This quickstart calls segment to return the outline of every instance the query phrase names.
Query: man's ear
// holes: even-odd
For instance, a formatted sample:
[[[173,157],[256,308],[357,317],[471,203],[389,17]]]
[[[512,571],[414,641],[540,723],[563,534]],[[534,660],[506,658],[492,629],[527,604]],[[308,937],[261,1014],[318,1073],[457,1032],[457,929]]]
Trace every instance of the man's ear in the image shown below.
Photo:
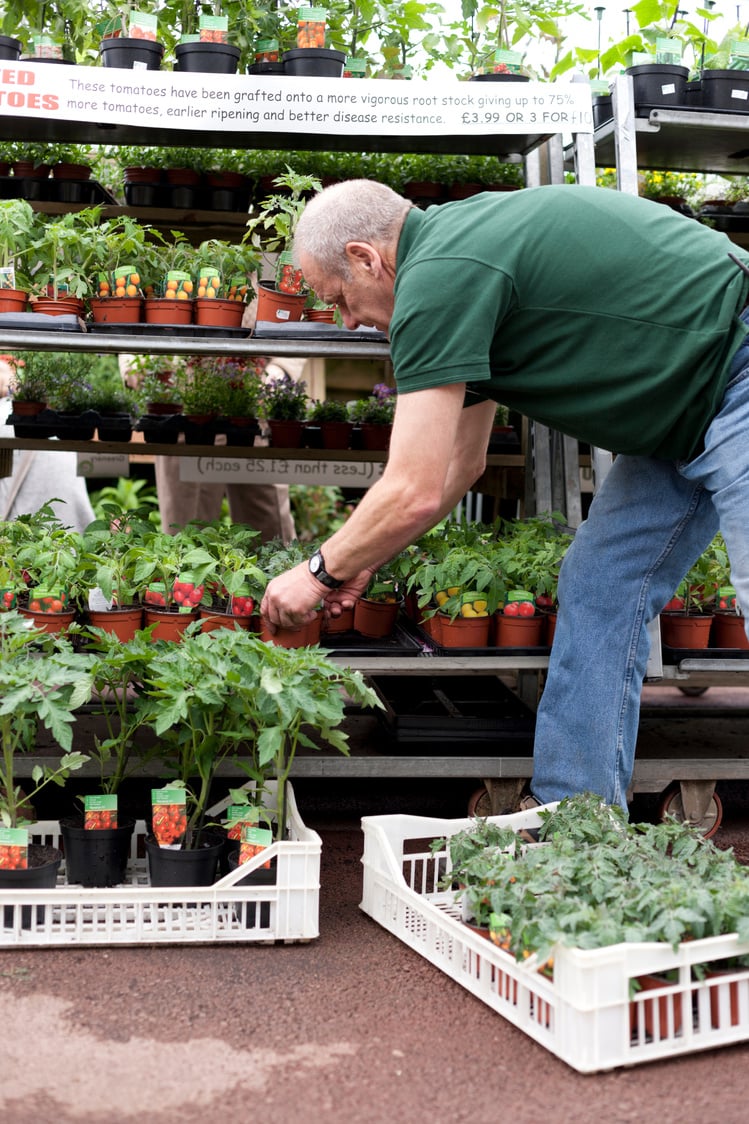
[[[368,273],[377,276],[381,267],[381,257],[376,248],[369,243],[352,241],[346,244],[345,252],[350,268]]]

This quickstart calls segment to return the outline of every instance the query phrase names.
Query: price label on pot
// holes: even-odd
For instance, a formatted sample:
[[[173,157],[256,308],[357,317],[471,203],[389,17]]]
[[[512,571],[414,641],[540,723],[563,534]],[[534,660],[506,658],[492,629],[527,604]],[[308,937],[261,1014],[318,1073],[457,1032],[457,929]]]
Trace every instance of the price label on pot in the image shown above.
[[[406,82],[392,79],[360,79],[354,82],[333,78],[255,76],[74,66],[40,67],[21,62],[3,62],[0,68],[0,112],[19,117],[143,126],[156,132],[186,130],[214,133],[251,129],[257,132],[370,136],[455,136],[501,134],[591,132],[593,128],[589,83],[524,81],[466,83],[454,78]],[[501,147],[504,154],[515,151],[511,146]]]
[[[210,455],[181,459],[179,471],[180,480],[187,482],[230,483],[297,484],[368,488],[381,477],[385,462],[276,458],[235,458]]]

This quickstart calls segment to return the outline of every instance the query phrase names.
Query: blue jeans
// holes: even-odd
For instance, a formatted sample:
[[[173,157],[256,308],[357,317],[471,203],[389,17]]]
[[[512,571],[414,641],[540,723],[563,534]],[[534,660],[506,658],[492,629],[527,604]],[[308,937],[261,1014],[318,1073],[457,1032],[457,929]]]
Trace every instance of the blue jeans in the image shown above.
[[[597,792],[606,802],[625,806],[633,769],[638,729],[641,689],[649,652],[648,622],[656,618],[689,568],[721,529],[729,552],[732,579],[743,614],[749,619],[749,337],[735,354],[724,399],[705,436],[704,450],[688,463],[618,455],[564,559],[559,581],[559,611],[547,678],[537,714],[532,791],[544,804],[583,791]]]

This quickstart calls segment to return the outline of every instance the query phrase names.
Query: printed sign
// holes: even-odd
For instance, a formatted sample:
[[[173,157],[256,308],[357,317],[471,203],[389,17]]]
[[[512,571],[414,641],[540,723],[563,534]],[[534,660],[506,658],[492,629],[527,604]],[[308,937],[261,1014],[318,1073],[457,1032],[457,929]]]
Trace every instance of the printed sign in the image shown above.
[[[140,125],[152,129],[204,130],[216,133],[250,129],[259,132],[303,131],[312,134],[391,136],[425,136],[589,132],[593,130],[590,86],[583,82],[555,83],[536,82],[468,83],[452,79],[406,83],[387,79],[348,80],[284,76],[276,80],[263,76],[158,71],[128,72],[106,67],[42,67],[4,61],[0,66],[0,113],[52,121],[103,121],[115,125]]]

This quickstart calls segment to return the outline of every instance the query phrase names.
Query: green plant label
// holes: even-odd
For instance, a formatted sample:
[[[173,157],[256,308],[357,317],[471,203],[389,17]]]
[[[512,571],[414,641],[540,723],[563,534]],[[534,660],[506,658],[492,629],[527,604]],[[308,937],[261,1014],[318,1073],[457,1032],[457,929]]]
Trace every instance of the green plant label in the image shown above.
[[[260,818],[260,810],[250,805],[230,805],[226,812],[226,822],[228,838],[241,840],[244,828],[255,826]]]
[[[118,826],[117,814],[118,808],[118,799],[116,794],[92,794],[84,796],[84,829],[89,830],[99,830],[112,829]]]
[[[63,59],[63,46],[53,40],[50,36],[45,35],[42,35],[31,38],[34,45],[34,53],[36,58],[59,59]]]
[[[679,40],[671,38],[656,38],[655,62],[667,65],[680,65],[682,56],[682,46]]]
[[[200,42],[201,38],[200,34],[195,33],[193,34],[184,34],[180,36],[179,43],[182,44],[187,44],[191,43]]]
[[[256,62],[277,62],[279,58],[279,41],[276,39],[261,39],[256,42],[255,46],[254,57]]]
[[[494,51],[493,64],[493,68],[494,72],[498,72],[521,73],[523,58],[522,53],[502,48],[500,48]]]
[[[199,35],[200,41],[207,42],[226,43],[228,40],[228,17],[217,15],[201,15],[199,18]]]
[[[140,272],[134,264],[126,264],[121,266],[111,274],[112,295],[119,297],[137,297],[141,295],[140,282]]]
[[[366,75],[367,63],[365,59],[350,57],[346,57],[344,65],[343,77],[356,78],[364,78]]]
[[[749,69],[749,39],[743,38],[731,40],[728,69],[745,70]]]
[[[646,52],[633,52],[631,58],[631,66],[651,65],[656,61],[653,54]]]
[[[534,602],[534,597],[531,592],[524,590],[510,590],[507,595],[507,602]]]
[[[28,861],[28,828],[16,828],[0,827],[0,869],[27,869]]]
[[[10,587],[0,587],[0,611],[5,610],[11,610],[16,608],[17,600],[17,591]]]
[[[175,786],[168,786],[161,789],[152,790],[152,833],[160,846],[172,846],[177,845],[182,841],[187,829],[186,798],[186,789]]]
[[[0,268],[0,289],[15,289],[15,271],[13,266],[8,266]]]
[[[125,22],[121,15],[98,22],[94,26],[96,33],[102,38],[117,36],[121,34],[125,31]]]
[[[216,298],[222,296],[223,284],[222,277],[220,271],[214,268],[208,263],[203,263],[200,267],[196,295],[203,298]]]
[[[184,271],[176,270],[172,270],[167,273],[165,278],[164,285],[165,295],[169,297],[185,298],[191,296],[193,287],[192,280],[190,274]]]
[[[240,864],[245,863],[270,845],[273,841],[273,835],[270,829],[252,825],[245,825],[242,830],[239,860]],[[262,865],[266,869],[270,868],[270,859]]]
[[[151,41],[155,41],[157,37],[157,15],[148,13],[138,11],[131,13],[128,27],[128,33],[130,37],[145,39]]]

